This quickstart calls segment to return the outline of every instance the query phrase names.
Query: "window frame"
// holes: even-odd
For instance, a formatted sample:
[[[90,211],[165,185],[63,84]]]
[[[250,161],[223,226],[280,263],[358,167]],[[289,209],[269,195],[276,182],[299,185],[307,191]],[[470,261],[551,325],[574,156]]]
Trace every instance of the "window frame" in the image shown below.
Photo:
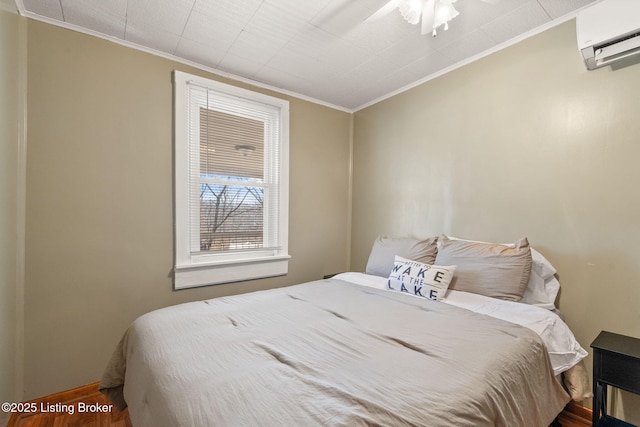
[[[289,141],[289,101],[175,70],[173,74],[174,98],[174,235],[175,244],[174,289],[182,289],[285,275],[288,273],[288,235]],[[194,215],[189,206],[195,196],[190,186],[190,164],[189,111],[191,107],[189,103],[188,86],[190,82],[224,95],[237,98],[239,103],[245,102],[258,103],[279,110],[279,120],[280,138],[277,142],[280,166],[279,171],[279,202],[277,224],[279,247],[272,249],[241,251],[225,251],[214,253],[199,254],[192,252],[191,222],[200,215]],[[265,155],[270,148],[265,145]]]

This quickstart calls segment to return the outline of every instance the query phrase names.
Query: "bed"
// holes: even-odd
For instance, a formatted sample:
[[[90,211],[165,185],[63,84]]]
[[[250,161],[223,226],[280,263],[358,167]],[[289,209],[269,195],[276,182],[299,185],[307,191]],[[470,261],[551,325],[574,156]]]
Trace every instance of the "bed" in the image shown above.
[[[138,318],[123,335],[102,378],[100,388],[118,408],[128,407],[133,426],[349,426],[368,425],[391,426],[549,426],[572,397],[557,378],[579,367],[585,353],[561,318],[551,309],[449,288],[436,300],[392,289],[390,278],[375,274],[375,244],[366,273],[344,273],[327,279],[258,292],[183,304],[154,311]],[[419,259],[415,252],[399,250],[396,244],[391,250],[396,264],[399,252]]]

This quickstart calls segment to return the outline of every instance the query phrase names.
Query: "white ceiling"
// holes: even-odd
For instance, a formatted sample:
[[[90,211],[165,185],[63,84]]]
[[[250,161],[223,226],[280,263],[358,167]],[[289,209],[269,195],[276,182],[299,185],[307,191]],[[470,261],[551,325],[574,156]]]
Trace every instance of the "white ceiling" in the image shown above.
[[[161,55],[198,64],[205,69],[280,90],[348,111],[354,111],[465,63],[575,16],[576,10],[598,0],[500,0],[495,5],[477,0],[459,0],[455,5],[461,14],[450,22],[449,31],[439,31],[436,38],[420,34],[420,27],[407,24],[397,10],[372,23],[365,20],[388,0],[16,0],[17,7],[24,16],[86,32]]]

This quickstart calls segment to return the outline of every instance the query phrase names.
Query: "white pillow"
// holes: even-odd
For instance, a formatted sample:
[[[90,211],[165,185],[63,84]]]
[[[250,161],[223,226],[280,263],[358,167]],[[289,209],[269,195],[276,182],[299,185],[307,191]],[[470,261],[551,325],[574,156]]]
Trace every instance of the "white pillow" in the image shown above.
[[[426,264],[404,258],[399,256],[395,256],[394,265],[387,282],[387,286],[389,290],[404,292],[429,299],[438,301],[444,298],[446,292],[453,277],[456,266],[439,266]]]
[[[541,253],[536,250],[532,248],[531,250],[532,252],[533,268],[538,275],[544,280],[546,280],[552,277],[556,274],[556,270],[551,264]]]
[[[555,302],[561,285],[555,277],[556,270],[547,259],[532,247],[531,252],[533,264],[528,284],[522,299],[520,302],[541,307],[551,310],[555,310]]]

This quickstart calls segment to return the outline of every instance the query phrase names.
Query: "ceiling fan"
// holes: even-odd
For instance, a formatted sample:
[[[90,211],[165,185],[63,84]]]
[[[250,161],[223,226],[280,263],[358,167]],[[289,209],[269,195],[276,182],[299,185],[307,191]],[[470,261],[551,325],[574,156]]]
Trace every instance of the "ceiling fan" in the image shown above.
[[[460,14],[453,5],[458,0],[391,0],[365,20],[365,22],[373,22],[385,16],[397,8],[405,20],[411,24],[416,25],[421,21],[421,34],[431,33],[434,38],[437,34],[437,27],[444,26],[445,32],[448,28],[448,22]],[[488,3],[495,4],[500,0],[479,0]]]

